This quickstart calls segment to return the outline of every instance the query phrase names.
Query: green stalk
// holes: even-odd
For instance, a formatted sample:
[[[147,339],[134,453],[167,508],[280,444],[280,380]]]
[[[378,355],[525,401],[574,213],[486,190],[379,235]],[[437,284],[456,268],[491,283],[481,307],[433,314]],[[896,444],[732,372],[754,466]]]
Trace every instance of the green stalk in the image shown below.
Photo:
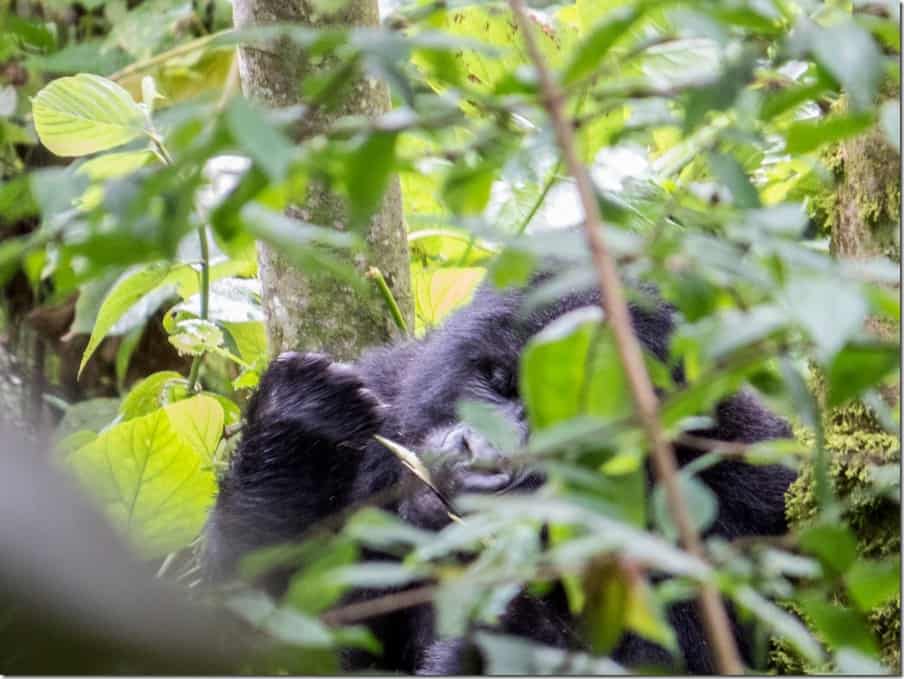
[[[200,281],[200,320],[209,320],[210,273],[209,244],[205,227],[203,223],[197,230],[199,240],[201,260]],[[193,358],[188,379],[188,392],[193,392],[197,387],[200,369],[205,353],[203,352]],[[160,138],[152,132],[150,136],[158,155],[166,165],[172,165],[172,159]]]
[[[407,324],[401,311],[381,271],[377,268],[372,266],[367,270],[366,277],[375,281],[380,292],[397,327],[407,336],[409,335]]]
[[[210,269],[208,240],[205,225],[198,227],[198,235],[200,246],[201,261],[200,280],[200,318],[205,321],[209,319]],[[193,359],[189,377],[189,392],[194,391],[197,385],[201,364],[206,354],[202,352]]]

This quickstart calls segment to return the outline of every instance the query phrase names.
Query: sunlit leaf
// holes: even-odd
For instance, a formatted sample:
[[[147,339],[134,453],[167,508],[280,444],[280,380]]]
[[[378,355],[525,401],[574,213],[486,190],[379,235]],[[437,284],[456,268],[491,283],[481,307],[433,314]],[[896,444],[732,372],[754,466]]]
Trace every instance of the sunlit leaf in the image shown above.
[[[59,156],[80,156],[116,147],[133,140],[146,133],[149,123],[145,113],[125,90],[115,83],[102,77],[84,73],[74,76],[60,78],[51,82],[34,97],[32,107],[36,129],[43,145]]]
[[[113,522],[129,536],[141,554],[149,558],[162,555],[185,546],[199,534],[215,494],[216,484],[212,469],[207,465],[208,451],[194,447],[201,439],[206,443],[222,434],[214,428],[206,428],[204,438],[184,437],[186,417],[212,426],[222,421],[222,409],[216,401],[207,397],[198,396],[174,406],[168,406],[109,428],[90,443],[69,455],[65,462],[103,506]],[[180,408],[171,419],[171,408]]]
[[[120,279],[106,296],[98,312],[96,322],[88,343],[83,353],[79,368],[79,375],[100,343],[115,324],[145,295],[164,285],[177,285],[187,277],[194,277],[192,270],[184,265],[157,264],[134,270]]]

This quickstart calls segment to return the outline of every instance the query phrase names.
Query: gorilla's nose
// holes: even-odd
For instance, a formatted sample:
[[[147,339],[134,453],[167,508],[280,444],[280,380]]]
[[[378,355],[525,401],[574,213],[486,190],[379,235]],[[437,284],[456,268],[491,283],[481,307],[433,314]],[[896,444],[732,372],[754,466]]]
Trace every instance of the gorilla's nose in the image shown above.
[[[498,492],[510,486],[514,477],[511,461],[483,436],[469,427],[460,427],[459,453],[464,454],[466,462],[460,469],[458,480],[464,492]]]

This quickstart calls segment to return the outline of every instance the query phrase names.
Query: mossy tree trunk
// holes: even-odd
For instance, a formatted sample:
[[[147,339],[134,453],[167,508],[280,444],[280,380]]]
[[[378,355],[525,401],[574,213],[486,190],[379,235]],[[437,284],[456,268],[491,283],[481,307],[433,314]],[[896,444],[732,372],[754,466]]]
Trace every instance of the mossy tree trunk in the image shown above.
[[[271,353],[293,350],[324,350],[343,360],[355,358],[364,347],[386,342],[394,336],[397,328],[375,286],[369,295],[363,295],[327,276],[312,277],[299,270],[281,253],[266,245],[259,245],[258,257]],[[239,71],[244,95],[271,107],[282,107],[301,104],[300,83],[308,76],[336,65],[329,60],[309,59],[304,51],[288,40],[280,40],[266,50],[243,46],[239,55]],[[396,177],[389,185],[382,204],[371,220],[367,232],[368,251],[366,257],[357,257],[353,263],[362,274],[372,265],[382,272],[409,325],[413,327],[407,240],[403,221],[400,185]],[[328,14],[317,8],[323,4],[306,0],[234,0],[234,21],[237,28],[284,21],[311,27],[377,25],[379,17],[377,0],[349,0],[340,10]],[[361,75],[349,83],[339,103],[328,110],[315,106],[296,131],[297,139],[317,134],[344,115],[376,116],[390,109],[390,99],[386,84]],[[311,182],[303,199],[286,212],[320,226],[344,229],[348,222],[344,200],[317,182]]]
[[[835,177],[835,185],[823,203],[825,224],[831,239],[831,250],[839,258],[863,260],[881,256],[900,262],[900,156],[878,128],[865,134],[840,143],[829,150],[825,157]],[[831,457],[830,471],[835,491],[846,507],[845,518],[857,535],[860,557],[870,559],[887,557],[900,552],[901,538],[900,504],[872,491],[871,473],[876,467],[900,462],[900,440],[881,427],[871,410],[859,401],[826,411],[826,446]],[[870,614],[871,624],[882,649],[883,660],[894,672],[900,668],[900,597],[896,601],[880,607]],[[792,524],[800,525],[815,516],[817,509],[812,490],[812,475],[805,471],[789,492],[787,500],[788,516]],[[888,321],[872,317],[866,322],[870,331],[887,341],[899,341],[897,328]],[[882,389],[882,397],[893,411],[897,410],[901,394],[897,386]],[[808,669],[792,664],[778,670],[792,672]]]

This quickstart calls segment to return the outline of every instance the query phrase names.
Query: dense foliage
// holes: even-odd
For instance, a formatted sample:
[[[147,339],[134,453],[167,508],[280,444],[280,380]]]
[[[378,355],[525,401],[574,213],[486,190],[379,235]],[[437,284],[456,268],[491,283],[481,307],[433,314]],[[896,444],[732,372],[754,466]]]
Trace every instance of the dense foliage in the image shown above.
[[[583,159],[592,168],[609,242],[625,279],[653,281],[683,317],[669,360],[684,365],[687,385],[673,384],[665,365],[648,366],[662,392],[661,423],[671,438],[700,425],[718,400],[748,383],[796,426],[797,440],[709,452],[681,472],[686,499],[701,532],[715,518],[715,499],[694,474],[729,454],[758,463],[779,461],[805,470],[792,507],[795,530],[781,541],[707,542],[708,563],[681,551],[659,487],[648,493],[644,481],[645,443],[609,332],[595,332],[598,316],[581,316],[533,341],[522,357],[520,381],[534,435],[520,454],[543,466],[550,480],[537,498],[463,498],[463,520],[434,535],[417,531],[374,508],[361,509],[337,532],[291,554],[301,566],[284,600],[272,601],[252,589],[229,594],[229,607],[274,640],[300,649],[272,661],[291,671],[329,670],[339,645],[373,645],[366,633],[329,625],[325,615],[351,586],[432,581],[441,633],[459,635],[471,620],[491,621],[520,588],[564,578],[572,608],[586,620],[594,656],[571,657],[486,632],[477,637],[493,671],[611,671],[605,656],[625,628],[670,647],[675,644],[662,607],[711,581],[761,630],[758,668],[870,672],[899,663],[899,461],[895,397],[899,373],[897,263],[883,254],[848,261],[829,252],[833,148],[866,132],[899,151],[899,6],[896,2],[577,0],[538,7],[534,18],[544,57],[566,92]],[[0,275],[10,291],[23,282],[39,312],[77,301],[64,340],[82,335],[77,371],[106,360],[114,379],[74,396],[56,388],[72,370],[63,354],[49,363],[48,401],[59,417],[56,456],[93,495],[137,552],[185,584],[194,581],[192,552],[216,492],[217,475],[234,446],[242,405],[269,359],[256,275],[255,240],[274,243],[310,276],[338,276],[353,292],[375,284],[347,256],[366,247],[361,232],[394,172],[402,178],[419,336],[465,300],[484,276],[499,286],[524,284],[540,255],[573,257],[576,264],[532,294],[535,303],[568,286],[596,285],[580,231],[551,229],[579,222],[581,214],[549,125],[518,28],[504,2],[413,2],[388,11],[380,28],[321,29],[276,25],[234,32],[228,3],[149,0],[139,3],[53,0],[3,15],[0,36],[0,234]],[[331,75],[298,83],[307,107],[267,112],[240,97],[231,66],[237,45],[286,40],[336,61]],[[290,130],[311,111],[353,94],[342,86],[361,69],[391,85],[395,109],[377,120],[343,119],[323,134],[293,144]],[[326,182],[348,200],[349,229],[288,219],[282,212],[312,181]],[[141,338],[161,325],[182,363],[138,376],[128,366],[142,358]],[[398,564],[354,565],[363,544],[406,555]],[[496,440],[507,435],[493,414],[465,407],[461,413]],[[870,524],[884,522],[883,545],[870,538]],[[271,555],[248,564],[250,574],[278,557]],[[587,389],[599,389],[607,398],[585,399]],[[651,571],[676,576],[651,584]],[[327,13],[343,2],[317,0]],[[838,413],[860,412],[853,425]]]

